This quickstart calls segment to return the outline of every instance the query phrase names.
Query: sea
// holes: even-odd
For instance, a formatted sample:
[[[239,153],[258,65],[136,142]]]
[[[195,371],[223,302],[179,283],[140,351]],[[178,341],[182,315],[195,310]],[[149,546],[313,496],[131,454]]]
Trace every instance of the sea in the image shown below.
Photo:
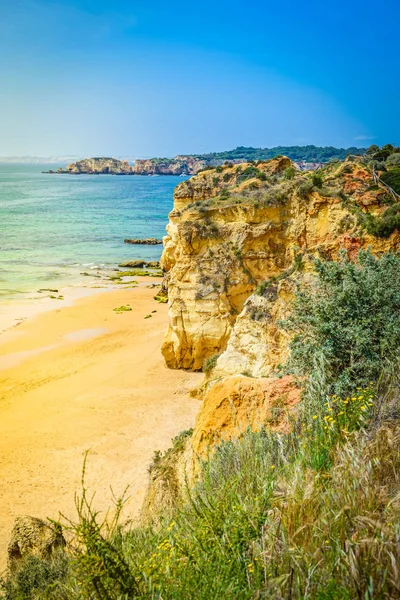
[[[75,286],[85,283],[90,279],[96,280],[116,268],[119,263],[133,259],[159,260],[163,246],[132,245],[123,243],[125,238],[160,238],[164,235],[169,213],[173,205],[173,190],[184,178],[173,176],[162,176],[54,175],[41,173],[55,167],[47,164],[13,164],[1,163],[0,168],[0,302],[7,302],[24,297],[38,298],[39,290]]]

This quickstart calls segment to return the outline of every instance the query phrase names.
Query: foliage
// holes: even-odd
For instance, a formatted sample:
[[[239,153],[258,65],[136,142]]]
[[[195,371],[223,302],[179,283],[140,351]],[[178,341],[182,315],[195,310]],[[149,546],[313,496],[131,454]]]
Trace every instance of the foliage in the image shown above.
[[[400,167],[400,152],[390,154],[386,161],[388,166],[396,167]]]
[[[311,179],[314,186],[318,188],[322,188],[323,182],[323,180],[321,174],[314,172],[312,175]]]
[[[300,197],[302,198],[306,198],[312,191],[314,186],[312,180],[308,179],[305,179],[298,187],[298,192]]]
[[[300,375],[311,377],[317,370],[324,379],[329,393],[345,394],[351,393],[357,385],[366,386],[371,379],[375,381],[385,361],[397,351],[400,345],[400,323],[398,317],[400,309],[400,260],[398,256],[389,253],[375,259],[369,252],[359,251],[357,262],[351,262],[345,254],[339,262],[316,260],[315,265],[316,274],[311,282],[298,288],[291,316],[280,325],[295,334],[290,346],[291,354],[288,367]]]
[[[332,159],[344,160],[348,154],[363,155],[366,149],[362,148],[353,147],[345,148],[336,148],[331,146],[325,147],[318,147],[311,144],[306,146],[281,146],[270,148],[257,148],[240,146],[233,150],[215,153],[211,153],[202,155],[193,155],[193,157],[210,161],[222,160],[226,161],[233,160],[242,160],[243,162],[258,161],[258,160],[265,161],[280,155],[286,156],[295,161],[318,162],[327,162]]]
[[[206,373],[210,372],[216,365],[218,359],[220,355],[220,353],[218,353],[213,355],[205,360],[202,369],[204,373]]]
[[[285,179],[293,179],[296,173],[296,168],[292,166],[289,167],[284,170],[284,175]]]
[[[400,166],[398,166],[387,172],[381,175],[381,179],[388,185],[396,192],[400,195]],[[400,158],[400,154],[396,155]],[[400,160],[398,164],[400,165]]]
[[[381,238],[387,238],[396,230],[400,230],[400,202],[386,209],[380,216],[377,215],[358,213],[359,224],[371,235]]]
[[[7,600],[27,600],[44,599],[48,597],[55,597],[59,594],[59,599],[63,598],[60,587],[67,576],[69,568],[69,561],[67,556],[63,550],[55,553],[50,559],[44,559],[34,555],[29,555],[22,560],[12,578],[0,579],[0,598]]]

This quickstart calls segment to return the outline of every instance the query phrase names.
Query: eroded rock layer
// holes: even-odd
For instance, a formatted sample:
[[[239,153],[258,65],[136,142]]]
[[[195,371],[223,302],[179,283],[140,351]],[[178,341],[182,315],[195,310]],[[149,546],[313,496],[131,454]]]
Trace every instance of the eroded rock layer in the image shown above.
[[[259,295],[244,305],[260,284],[271,279],[280,280],[288,271],[292,272],[298,257],[337,256],[342,247],[351,253],[370,245],[377,252],[398,246],[398,234],[379,240],[367,234],[360,226],[359,214],[379,214],[388,200],[385,189],[375,185],[370,170],[360,162],[351,160],[325,167],[318,177],[297,171],[287,157],[280,157],[257,165],[247,163],[204,171],[179,185],[175,192],[174,208],[170,215],[161,263],[168,276],[169,302],[169,324],[162,350],[167,365],[172,368],[201,369],[208,358],[228,350],[218,361],[219,374],[231,374],[250,370],[251,374],[266,376],[281,359],[287,345],[280,338],[275,317],[284,311],[285,303],[290,295],[289,284],[279,283],[275,290],[278,304]],[[270,317],[266,324],[255,316],[262,311],[265,303],[269,304],[266,310]],[[256,325],[260,320],[264,323],[261,328]]]

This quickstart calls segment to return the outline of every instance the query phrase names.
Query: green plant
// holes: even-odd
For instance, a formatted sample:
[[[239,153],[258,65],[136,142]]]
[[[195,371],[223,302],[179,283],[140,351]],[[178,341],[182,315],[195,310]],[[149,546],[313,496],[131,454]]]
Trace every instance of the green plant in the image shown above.
[[[298,185],[298,193],[301,198],[306,198],[313,190],[313,186],[314,188],[313,182],[309,179],[307,179]]]
[[[293,179],[296,173],[296,168],[293,166],[289,166],[291,167],[286,168],[284,172],[284,177],[289,180]]]
[[[323,184],[323,179],[321,174],[316,172],[315,172],[312,174],[312,178],[311,178],[313,186],[318,188],[322,188]]]
[[[383,174],[381,176],[382,181],[388,185],[396,192],[400,195],[400,159],[399,161],[399,165]],[[400,157],[400,154],[394,156]]]
[[[400,310],[400,258],[388,252],[380,258],[373,257],[370,252],[360,251],[356,262],[351,262],[345,254],[338,262],[315,260],[315,275],[311,283],[298,287],[293,305],[292,315],[280,325],[294,334],[290,347],[291,351],[289,365],[298,375],[310,377],[317,370],[325,380],[327,393],[348,394],[358,385],[364,387],[372,380],[376,380],[386,360],[396,352],[400,344],[400,322],[397,317]]]
[[[206,359],[204,362],[202,369],[204,373],[209,373],[216,365],[218,359],[221,353],[217,353]]]
[[[38,600],[52,597],[67,600],[67,598],[62,589],[63,584],[69,574],[70,566],[70,561],[68,556],[65,552],[60,550],[53,554],[50,558],[46,559],[33,555],[28,555],[22,559],[16,570],[11,577],[4,579],[0,579],[0,598],[7,600]]]

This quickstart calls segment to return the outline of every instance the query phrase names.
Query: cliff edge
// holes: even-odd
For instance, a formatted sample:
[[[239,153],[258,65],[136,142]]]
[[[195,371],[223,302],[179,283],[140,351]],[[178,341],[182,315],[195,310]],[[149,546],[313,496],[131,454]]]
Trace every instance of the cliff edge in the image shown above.
[[[385,188],[375,184],[371,170],[357,158],[327,166],[313,174],[299,172],[287,157],[280,157],[255,164],[247,163],[204,171],[177,186],[174,199],[174,208],[170,215],[161,263],[167,275],[169,294],[169,323],[162,349],[168,367],[201,370],[207,359],[235,347],[236,356],[233,371],[237,372],[237,333],[231,337],[236,322],[238,332],[250,315],[255,324],[265,320],[263,316],[284,312],[284,295],[288,296],[287,284],[278,284],[288,271],[293,271],[297,257],[304,256],[307,271],[307,257],[319,256],[335,258],[341,249],[352,251],[371,246],[376,253],[398,246],[399,234],[395,233],[388,237],[377,239],[363,226],[363,220],[379,216],[391,202]],[[267,326],[271,352],[262,351],[266,358],[262,360],[251,340],[252,350],[243,352],[243,366],[256,362],[255,375],[268,376],[270,371],[279,361],[286,342],[282,341],[274,325],[275,319],[269,318]],[[270,288],[266,299],[260,293],[246,304],[251,295],[266,281],[276,282],[277,286]],[[264,304],[269,302],[272,293],[280,302],[264,310]],[[241,331],[240,346],[251,339]],[[255,353],[260,357],[251,361],[249,357]]]

